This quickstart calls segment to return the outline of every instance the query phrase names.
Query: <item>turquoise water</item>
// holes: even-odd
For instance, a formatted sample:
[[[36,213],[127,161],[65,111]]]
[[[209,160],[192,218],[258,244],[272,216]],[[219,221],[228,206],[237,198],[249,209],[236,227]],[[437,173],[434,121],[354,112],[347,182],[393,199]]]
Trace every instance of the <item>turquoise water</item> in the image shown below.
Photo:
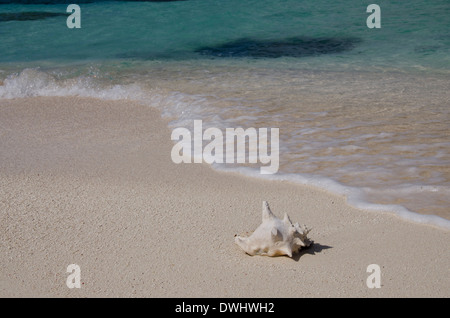
[[[65,16],[25,21],[0,21],[1,42],[0,47],[0,62],[32,62],[40,61],[79,62],[112,60],[125,58],[150,60],[167,59],[179,60],[208,58],[195,52],[199,48],[219,45],[240,39],[275,41],[296,37],[338,39],[355,39],[354,48],[337,54],[326,54],[295,62],[303,66],[314,66],[326,63],[337,68],[348,65],[358,68],[382,67],[440,71],[448,72],[450,68],[450,3],[445,0],[423,1],[377,1],[381,9],[382,29],[367,29],[366,3],[347,0],[333,1],[303,1],[299,0],[277,1],[255,0],[251,1],[233,0],[192,0],[159,3],[151,2],[98,2],[81,4],[82,29],[67,29]],[[65,13],[67,5],[30,5],[10,4],[0,6],[1,14],[16,12],[42,12]]]
[[[381,9],[381,29],[369,29],[366,25],[368,2],[342,0],[336,1],[188,0],[167,2],[94,1],[90,3],[77,2],[81,8],[81,29],[67,29],[67,4],[27,5],[16,2],[0,5],[0,87],[0,98],[11,98],[37,96],[87,96],[108,99],[131,99],[161,109],[163,115],[171,119],[171,127],[192,125],[193,119],[202,119],[207,127],[280,127],[281,166],[278,177],[316,185],[348,196],[350,204],[366,208],[393,211],[420,221],[449,225],[436,217],[419,217],[411,212],[450,218],[450,93],[450,2],[446,0],[424,1],[376,1]]]

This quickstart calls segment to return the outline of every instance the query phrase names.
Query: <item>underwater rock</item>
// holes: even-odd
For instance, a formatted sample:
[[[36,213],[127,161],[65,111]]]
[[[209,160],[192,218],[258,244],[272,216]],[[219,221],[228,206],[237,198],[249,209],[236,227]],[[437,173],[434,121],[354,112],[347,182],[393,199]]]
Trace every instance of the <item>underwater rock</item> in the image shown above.
[[[13,21],[21,21],[40,20],[53,17],[62,16],[68,16],[68,14],[66,13],[50,12],[19,12],[15,13],[0,13],[0,22]]]
[[[300,57],[338,53],[353,49],[360,40],[355,38],[317,38],[298,37],[281,40],[263,40],[241,39],[216,46],[199,48],[195,52],[205,55],[209,55],[219,57],[242,57],[265,58],[294,57]]]
[[[48,5],[57,4],[66,4],[68,5],[73,3],[76,2],[76,4],[82,4],[98,2],[116,1],[117,2],[165,2],[184,1],[188,1],[186,0],[75,0],[77,1],[71,0],[0,0],[0,4],[33,4],[31,5],[38,4],[44,4]]]

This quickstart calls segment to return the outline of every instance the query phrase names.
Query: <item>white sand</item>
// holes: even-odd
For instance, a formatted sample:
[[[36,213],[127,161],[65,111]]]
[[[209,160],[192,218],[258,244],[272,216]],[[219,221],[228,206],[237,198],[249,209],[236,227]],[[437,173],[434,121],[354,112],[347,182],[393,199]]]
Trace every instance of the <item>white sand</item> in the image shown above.
[[[90,99],[58,98],[0,100],[0,296],[7,297],[349,297],[450,297],[450,231],[406,221],[388,213],[379,213],[357,210],[346,205],[345,199],[314,188],[283,182],[257,180],[230,173],[220,173],[203,164],[173,164],[170,155],[171,146],[170,132],[157,111],[125,101],[109,102]],[[261,222],[261,203],[264,199],[269,201],[273,212],[281,217],[286,211],[292,219],[313,228],[310,236],[315,245],[293,258],[248,256],[234,244],[234,235],[252,232]],[[82,288],[68,289],[66,267],[73,263],[81,267]],[[378,264],[381,269],[381,289],[369,289],[366,285],[368,264]]]

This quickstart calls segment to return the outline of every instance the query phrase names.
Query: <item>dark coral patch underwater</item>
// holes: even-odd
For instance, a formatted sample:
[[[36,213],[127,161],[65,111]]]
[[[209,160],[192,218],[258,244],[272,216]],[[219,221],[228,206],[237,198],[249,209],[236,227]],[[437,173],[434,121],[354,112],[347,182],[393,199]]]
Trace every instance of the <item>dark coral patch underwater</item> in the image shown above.
[[[64,16],[68,16],[68,14],[66,13],[50,12],[19,12],[15,13],[0,13],[0,22],[13,21],[23,21],[40,20],[53,17]]]
[[[351,50],[362,40],[355,38],[318,38],[296,37],[282,40],[256,40],[244,38],[214,46],[203,47],[196,50],[197,53],[218,57],[245,57],[262,58],[295,57],[300,57],[338,53]]]

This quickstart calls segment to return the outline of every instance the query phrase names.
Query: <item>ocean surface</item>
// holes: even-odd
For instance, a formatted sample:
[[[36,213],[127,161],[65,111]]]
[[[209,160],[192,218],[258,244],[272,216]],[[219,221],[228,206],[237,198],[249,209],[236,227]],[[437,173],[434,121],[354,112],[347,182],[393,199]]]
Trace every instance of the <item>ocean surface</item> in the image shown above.
[[[217,169],[227,169],[265,178],[284,179],[317,186],[347,196],[350,205],[367,209],[393,212],[415,221],[435,224],[450,228],[450,6],[449,0],[373,1],[381,7],[381,29],[369,29],[366,24],[368,2],[349,0],[287,0],[283,1],[247,0],[123,1],[0,1],[0,99],[37,96],[86,96],[104,99],[130,99],[160,109],[164,117],[170,118],[170,127],[192,127],[194,120],[203,120],[204,128],[280,127],[280,170],[276,175],[260,176],[259,167],[218,165]],[[66,7],[73,2],[79,4],[81,11],[81,28],[68,29]]]

